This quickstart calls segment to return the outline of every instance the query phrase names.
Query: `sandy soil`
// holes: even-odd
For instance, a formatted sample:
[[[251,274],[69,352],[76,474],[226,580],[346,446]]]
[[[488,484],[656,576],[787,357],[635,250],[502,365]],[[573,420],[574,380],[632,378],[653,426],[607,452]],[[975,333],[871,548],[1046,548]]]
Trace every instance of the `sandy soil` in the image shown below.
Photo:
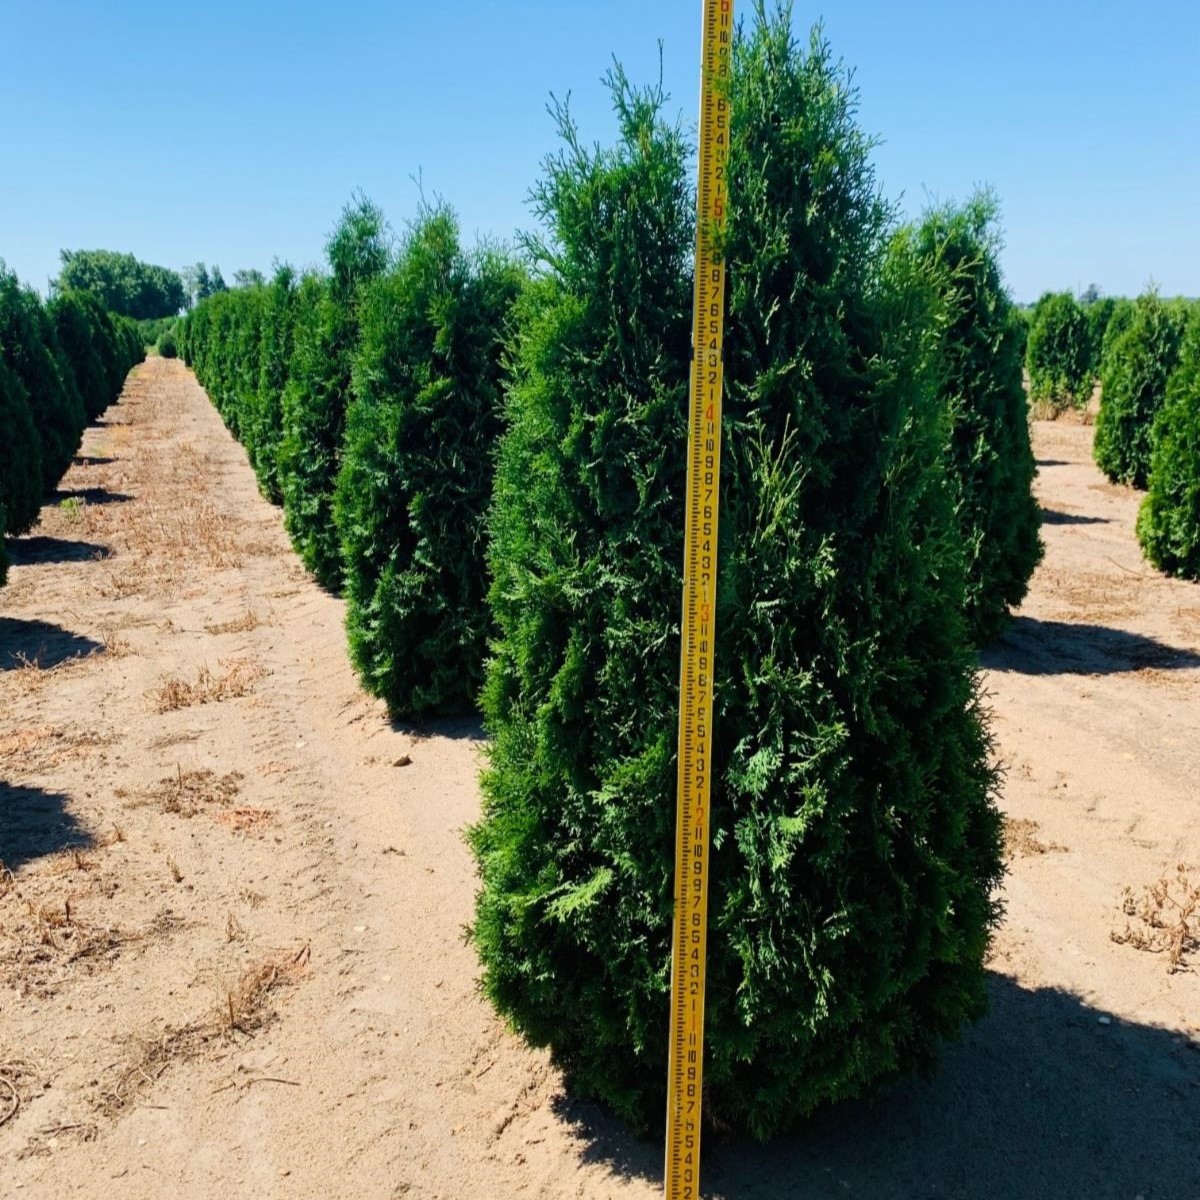
[[[477,814],[478,726],[466,722],[423,734],[394,726],[358,688],[344,653],[341,603],[311,584],[290,552],[278,512],[259,497],[245,458],[182,365],[150,359],[86,444],[36,535],[11,543],[16,568],[0,600],[0,894],[0,1195],[27,1197],[655,1197],[660,1185],[660,1147],[633,1139],[597,1110],[566,1098],[548,1061],[505,1032],[476,994],[474,956],[461,937],[475,886],[460,830]],[[984,656],[1012,837],[1007,919],[993,954],[991,1015],[948,1051],[938,1076],[830,1115],[797,1137],[768,1148],[709,1144],[705,1194],[715,1198],[1198,1199],[1200,1188],[1200,950],[1178,934],[1175,972],[1143,890],[1189,864],[1191,888],[1200,874],[1200,588],[1163,579],[1142,564],[1132,533],[1138,496],[1106,484],[1090,463],[1090,428],[1040,423],[1036,430],[1048,557],[1009,636]]]

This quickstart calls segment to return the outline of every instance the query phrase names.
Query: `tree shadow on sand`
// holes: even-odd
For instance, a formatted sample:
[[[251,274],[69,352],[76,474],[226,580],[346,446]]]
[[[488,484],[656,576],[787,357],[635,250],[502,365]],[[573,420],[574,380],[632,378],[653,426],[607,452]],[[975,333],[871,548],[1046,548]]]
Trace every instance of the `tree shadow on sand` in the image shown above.
[[[405,734],[416,744],[436,737],[453,740],[484,741],[486,737],[481,718],[477,713],[462,716],[439,718],[420,723],[389,717],[389,723],[394,732]]]
[[[1032,675],[1080,674],[1085,675],[1129,673],[1144,669],[1175,670],[1200,667],[1200,655],[1190,650],[1165,644],[1146,636],[1098,625],[1041,620],[1025,616],[1016,616],[1002,637],[980,655],[980,664],[986,669]]]
[[[59,506],[65,501],[77,500],[83,504],[101,506],[127,502],[135,498],[131,494],[112,491],[103,487],[95,487],[65,490],[61,489],[55,491],[51,498],[51,502]]]
[[[0,863],[12,871],[31,861],[67,849],[88,846],[93,841],[68,810],[69,798],[61,793],[45,791],[36,787],[10,784],[0,779]]]
[[[1035,465],[1039,468],[1045,468],[1074,465],[1070,461],[1053,459],[1035,459]]]
[[[35,665],[42,669],[50,669],[72,659],[86,657],[103,649],[100,643],[44,621],[0,617],[0,671],[12,670],[29,665]]]
[[[933,1080],[900,1084],[875,1101],[842,1105],[813,1120],[798,1133],[765,1146],[707,1138],[702,1193],[709,1200],[847,1200],[1046,1200],[1094,1200],[1200,1196],[1200,1156],[1196,1152],[1200,1111],[1200,1045],[1168,1030],[1119,1022],[1100,1024],[1101,1012],[1058,989],[1025,989],[1006,976],[989,974],[990,1014],[947,1051]],[[662,1145],[637,1140],[594,1106],[563,1100],[559,1115],[584,1142],[583,1159],[656,1184],[662,1178]]]
[[[15,565],[27,565],[95,561],[111,556],[110,548],[101,544],[39,535],[8,539],[6,545],[11,562]]]
[[[1112,519],[1064,512],[1042,508],[1041,513],[1041,520],[1044,525],[1090,525],[1111,523]]]

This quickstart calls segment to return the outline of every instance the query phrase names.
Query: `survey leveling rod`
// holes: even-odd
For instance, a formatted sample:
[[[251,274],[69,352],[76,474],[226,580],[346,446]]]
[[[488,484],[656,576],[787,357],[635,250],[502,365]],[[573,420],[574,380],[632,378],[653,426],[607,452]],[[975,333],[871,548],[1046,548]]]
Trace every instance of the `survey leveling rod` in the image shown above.
[[[719,251],[726,218],[730,115],[728,93],[733,37],[733,0],[703,0],[701,91],[698,146],[697,218],[681,648],[676,844],[665,1177],[665,1200],[698,1200],[702,1109],[710,793],[712,756],[717,547],[723,368],[725,269]]]

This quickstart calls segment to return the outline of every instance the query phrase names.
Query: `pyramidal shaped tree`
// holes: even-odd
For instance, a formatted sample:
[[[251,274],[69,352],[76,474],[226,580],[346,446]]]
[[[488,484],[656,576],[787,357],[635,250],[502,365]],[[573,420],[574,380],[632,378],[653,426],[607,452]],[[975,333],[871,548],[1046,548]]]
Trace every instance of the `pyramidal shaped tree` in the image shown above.
[[[1166,395],[1167,381],[1178,362],[1182,328],[1180,318],[1167,307],[1153,289],[1139,297],[1130,325],[1113,345],[1104,365],[1100,410],[1097,417],[1093,450],[1096,463],[1112,481],[1145,489],[1149,478],[1154,422]]]
[[[501,252],[485,249],[470,255],[461,248],[457,219],[445,205],[425,206],[405,237],[395,267],[366,286],[361,303],[361,332],[353,370],[353,393],[334,511],[343,540],[350,653],[368,689],[386,700],[392,714],[414,719],[472,711],[478,701],[489,630],[485,522],[490,496],[496,444],[501,432],[501,369],[503,328],[521,284],[522,272]]]
[[[385,271],[389,260],[389,233],[382,212],[362,195],[348,204],[326,247],[332,275],[320,289],[300,287],[291,361],[282,406],[283,433],[279,455],[279,480],[285,508],[285,522],[298,553],[321,585],[339,591],[343,582],[340,536],[334,519],[334,494],[340,465],[346,410],[349,400],[352,358],[358,337],[361,287]]]
[[[940,355],[942,396],[951,413],[952,429],[948,450],[952,476],[958,490],[956,507],[967,560],[967,618],[976,642],[982,644],[999,634],[1010,609],[1020,604],[1042,553],[1039,509],[1031,489],[1036,470],[1031,444],[1023,374],[1021,322],[1004,286],[999,266],[1000,235],[996,200],[982,192],[962,206],[946,205],[927,213],[921,223],[898,237],[894,253],[915,254],[928,272],[943,305]]]
[[[1165,401],[1155,420],[1148,494],[1139,513],[1137,532],[1144,551],[1156,567],[1183,578],[1200,581],[1200,317],[1193,316],[1189,323],[1179,363],[1168,383]]]
[[[937,387],[935,301],[922,271],[886,253],[892,215],[878,195],[849,77],[817,34],[806,48],[793,42],[787,7],[769,15],[761,4],[736,47],[732,91],[725,426],[715,687],[706,1110],[716,1124],[767,1137],[821,1106],[930,1060],[938,1044],[985,1008],[983,965],[1000,871],[999,824],[963,609],[965,575],[944,451],[951,427]],[[577,1093],[601,1100],[644,1128],[662,1124],[666,1078],[692,218],[685,138],[660,118],[661,94],[634,92],[618,73],[612,80],[621,136],[614,150],[590,149],[560,112],[565,148],[549,161],[534,199],[549,232],[538,250],[542,273],[520,307],[492,523],[493,601],[499,632],[484,694],[491,744],[483,818],[471,834],[482,878],[473,932],[491,1001],[532,1042],[549,1047]]]

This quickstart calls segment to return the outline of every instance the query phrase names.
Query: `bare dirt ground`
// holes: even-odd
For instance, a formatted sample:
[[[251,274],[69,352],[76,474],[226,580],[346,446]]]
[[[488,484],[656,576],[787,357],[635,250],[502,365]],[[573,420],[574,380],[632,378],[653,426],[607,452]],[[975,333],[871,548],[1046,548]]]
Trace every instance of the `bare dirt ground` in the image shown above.
[[[393,726],[357,686],[344,652],[341,604],[310,583],[290,552],[278,512],[259,497],[245,457],[182,365],[151,359],[133,375],[122,400],[95,429],[35,535],[10,544],[16,566],[0,601],[0,1116],[0,1196],[29,1197],[645,1198],[659,1194],[660,1151],[564,1093],[547,1060],[504,1031],[475,992],[476,962],[462,937],[475,885],[461,830],[477,813],[478,726],[467,722],[424,734]],[[1011,823],[1007,915],[991,964],[993,1012],[947,1052],[938,1076],[829,1115],[798,1136],[767,1148],[709,1142],[705,1194],[734,1200],[792,1197],[1198,1200],[1200,1187],[1200,918],[1173,906],[1200,885],[1200,588],[1163,579],[1142,563],[1132,533],[1137,494],[1107,485],[1090,463],[1090,428],[1039,423],[1036,434],[1048,556],[1009,635],[984,658]]]

